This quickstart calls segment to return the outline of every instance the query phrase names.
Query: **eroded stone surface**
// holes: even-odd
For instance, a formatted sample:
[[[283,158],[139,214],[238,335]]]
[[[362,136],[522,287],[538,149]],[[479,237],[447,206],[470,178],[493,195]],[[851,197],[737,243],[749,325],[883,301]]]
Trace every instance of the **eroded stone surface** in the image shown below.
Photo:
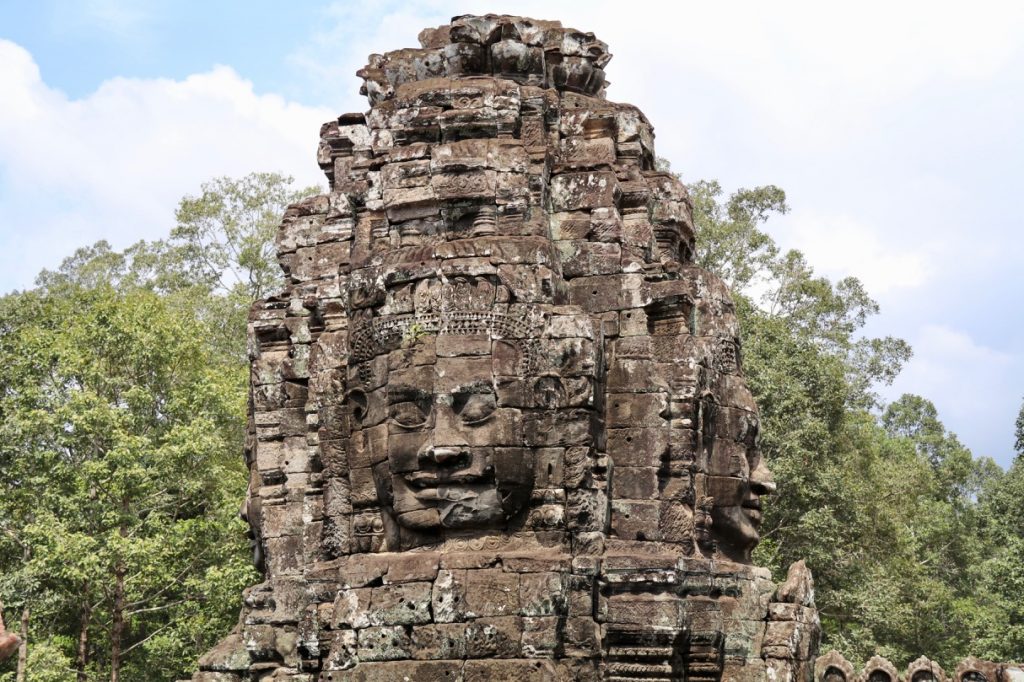
[[[323,124],[317,157],[331,191],[289,207],[277,238],[278,257],[290,283],[283,292],[253,306],[250,321],[252,397],[247,456],[252,476],[246,509],[265,582],[247,591],[240,629],[205,658],[196,679],[291,680],[811,680],[819,630],[810,573],[798,564],[778,592],[767,572],[749,563],[759,536],[762,497],[775,489],[759,450],[759,417],[744,379],[738,325],[730,294],[719,278],[692,264],[694,234],[689,196],[677,177],[654,168],[653,128],[639,109],[605,99],[607,47],[592,35],[545,21],[492,15],[460,18],[420,35],[422,47],[372,56],[360,74],[372,109]]]

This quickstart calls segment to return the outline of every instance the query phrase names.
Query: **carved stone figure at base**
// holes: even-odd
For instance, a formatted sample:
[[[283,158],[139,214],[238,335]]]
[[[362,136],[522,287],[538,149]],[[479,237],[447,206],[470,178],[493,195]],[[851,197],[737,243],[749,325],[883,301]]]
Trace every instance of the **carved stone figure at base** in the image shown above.
[[[12,633],[6,631],[2,616],[2,608],[0,608],[0,661],[8,658],[14,654],[20,646],[21,642],[20,638]]]

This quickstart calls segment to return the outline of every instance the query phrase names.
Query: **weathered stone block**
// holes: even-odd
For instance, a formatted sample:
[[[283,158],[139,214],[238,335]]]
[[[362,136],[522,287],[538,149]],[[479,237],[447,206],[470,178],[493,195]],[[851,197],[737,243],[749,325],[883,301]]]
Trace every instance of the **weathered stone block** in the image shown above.
[[[613,206],[617,200],[618,184],[614,174],[610,172],[596,171],[580,173],[565,173],[555,176],[551,180],[550,195],[553,209],[557,211],[568,211],[591,208]]]
[[[467,615],[472,617],[507,616],[519,613],[520,603],[519,585],[520,575],[513,573],[507,573],[500,569],[482,569],[484,570],[467,571],[464,604],[464,608]]]
[[[440,569],[432,589],[432,610],[435,622],[441,623],[460,622],[467,618],[466,605],[466,571]]]
[[[431,602],[432,582],[411,582],[394,585],[387,585],[372,588],[370,600],[371,608],[368,619],[371,626],[396,625],[413,625],[431,622],[430,606]]]
[[[520,613],[525,616],[551,616],[565,614],[565,604],[563,578],[562,574],[551,572],[541,573],[524,573],[520,575],[519,587],[521,607]]]
[[[246,672],[251,662],[250,656],[241,634],[234,633],[224,638],[212,649],[203,655],[199,661],[199,668],[204,671],[227,672]],[[222,682],[214,678],[205,678],[212,682]]]
[[[370,613],[372,593],[372,588],[358,588],[356,589],[344,589],[339,592],[335,600],[331,623],[333,628],[347,627],[354,629],[360,629],[370,626]]]
[[[391,626],[387,627],[372,627],[358,631],[358,645],[357,654],[362,661],[381,661],[407,659],[411,657],[413,647],[410,637],[404,628],[399,626]]]

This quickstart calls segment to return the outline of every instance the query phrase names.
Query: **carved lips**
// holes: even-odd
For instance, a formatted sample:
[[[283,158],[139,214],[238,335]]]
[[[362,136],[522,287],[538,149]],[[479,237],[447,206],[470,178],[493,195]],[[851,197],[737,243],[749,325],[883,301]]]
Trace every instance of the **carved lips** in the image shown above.
[[[759,527],[762,520],[762,513],[761,504],[759,496],[753,496],[745,500],[741,506],[745,511],[745,513],[755,527]]]

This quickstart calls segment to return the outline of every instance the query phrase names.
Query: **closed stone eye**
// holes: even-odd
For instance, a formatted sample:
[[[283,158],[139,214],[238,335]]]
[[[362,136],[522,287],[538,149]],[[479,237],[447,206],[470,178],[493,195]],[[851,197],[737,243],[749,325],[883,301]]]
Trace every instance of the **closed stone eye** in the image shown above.
[[[389,418],[400,426],[409,428],[423,425],[427,421],[429,414],[429,407],[422,405],[415,401],[406,401],[397,403],[391,405],[389,409]]]
[[[458,393],[453,396],[453,409],[460,417],[463,423],[471,424],[481,422],[488,418],[496,410],[496,401],[493,393]]]

